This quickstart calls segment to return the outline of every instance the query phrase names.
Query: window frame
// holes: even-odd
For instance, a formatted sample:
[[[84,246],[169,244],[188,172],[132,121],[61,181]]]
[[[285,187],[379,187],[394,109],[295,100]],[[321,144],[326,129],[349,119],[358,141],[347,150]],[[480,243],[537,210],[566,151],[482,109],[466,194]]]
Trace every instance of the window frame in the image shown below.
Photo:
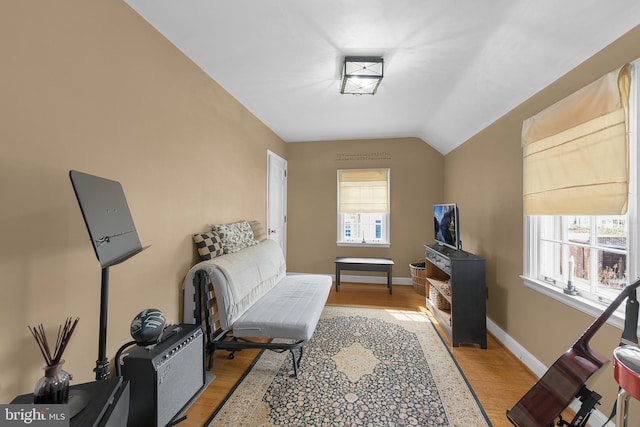
[[[568,295],[563,291],[567,285],[567,247],[573,244],[564,235],[567,229],[566,217],[557,216],[552,219],[535,216],[526,216],[524,225],[529,227],[529,234],[525,234],[525,238],[528,243],[524,256],[525,271],[523,277],[526,286],[539,291],[544,294],[586,313],[596,316],[607,308],[618,294],[615,290],[608,291],[601,288],[599,293],[594,291],[595,281],[586,282],[580,279],[573,279],[573,285],[579,290],[579,295]],[[560,268],[564,273],[547,275],[547,271],[542,271],[543,262],[539,247],[541,240],[548,241],[548,239],[541,237],[541,222],[550,220],[556,222],[562,234],[561,242],[562,248],[557,253],[563,253],[561,259],[565,261]],[[632,244],[629,236],[632,225],[629,220],[631,211],[627,215],[628,234],[627,239],[628,243],[626,253],[629,273],[631,270]],[[623,327],[624,311],[624,306],[622,303],[612,317],[618,317],[618,324]],[[599,250],[596,242],[592,242],[589,248],[591,252]],[[590,276],[597,282],[597,277],[591,272]],[[553,261],[560,264],[560,259]]]
[[[631,70],[632,80],[629,103],[629,194],[627,218],[627,255],[629,284],[635,282],[640,271],[640,264],[637,260],[640,255],[640,244],[639,240],[640,230],[638,214],[640,210],[638,192],[640,185],[638,174],[638,167],[640,163],[640,156],[638,132],[638,124],[640,120],[639,101],[640,91],[640,81],[639,61],[635,61]],[[547,281],[539,279],[538,268],[540,261],[537,248],[540,231],[537,217],[533,216],[523,215],[523,272],[521,276],[525,286],[568,306],[594,317],[600,316],[606,308],[610,305],[611,301],[605,298],[591,298],[580,295],[569,295],[562,292],[567,282]],[[606,322],[620,330],[624,329],[625,305],[623,302],[616,310]],[[640,325],[637,332],[640,336]]]
[[[376,168],[355,168],[352,170],[385,170],[387,178],[387,212],[376,213],[382,216],[381,230],[384,237],[378,241],[347,241],[342,239],[345,233],[345,222],[344,215],[358,214],[362,215],[364,213],[340,213],[340,171],[350,169],[338,169],[336,176],[336,217],[337,227],[336,245],[342,247],[365,247],[388,248],[391,244],[391,234],[390,227],[391,213],[390,215],[391,208],[390,204],[391,196],[391,170],[387,167],[380,167]]]

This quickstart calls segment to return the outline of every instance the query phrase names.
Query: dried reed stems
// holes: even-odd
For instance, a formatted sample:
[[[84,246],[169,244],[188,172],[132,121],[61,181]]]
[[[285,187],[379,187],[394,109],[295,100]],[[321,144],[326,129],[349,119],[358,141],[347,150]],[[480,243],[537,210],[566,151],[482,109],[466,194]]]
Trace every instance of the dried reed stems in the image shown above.
[[[79,320],[77,317],[73,322],[71,318],[67,318],[64,324],[59,326],[58,333],[53,354],[52,354],[42,323],[34,328],[27,326],[34,337],[45,360],[46,366],[53,366],[60,363],[64,351]]]

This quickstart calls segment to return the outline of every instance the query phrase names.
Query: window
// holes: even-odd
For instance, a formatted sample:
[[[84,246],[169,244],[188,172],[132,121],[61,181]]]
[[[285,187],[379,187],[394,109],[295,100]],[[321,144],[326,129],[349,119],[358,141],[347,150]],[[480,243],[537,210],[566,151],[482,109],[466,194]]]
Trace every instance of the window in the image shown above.
[[[532,249],[536,254],[534,258],[537,262],[533,269],[536,273],[535,279],[569,290],[569,280],[583,298],[595,301],[612,301],[628,281],[628,243],[627,215],[623,216],[537,216],[530,219],[535,226],[533,230],[536,244]]]
[[[338,232],[337,241],[338,245],[364,245],[389,246],[389,216],[390,212],[389,205],[389,185],[390,173],[389,169],[343,169],[337,171],[337,228]]]
[[[613,151],[618,156],[628,155],[628,164],[625,170],[628,182],[627,195],[624,201],[626,212],[620,215],[608,214],[577,214],[568,215],[565,207],[558,215],[531,214],[527,205],[527,189],[525,184],[524,270],[523,275],[526,285],[564,303],[594,316],[599,315],[616,297],[625,285],[636,280],[640,271],[638,263],[640,252],[637,191],[640,189],[637,172],[639,160],[637,131],[638,127],[638,66],[634,63],[631,69],[631,82],[628,104],[627,134],[628,145],[622,150]],[[611,323],[622,328],[624,316],[624,303],[611,318]],[[565,164],[560,174],[573,180],[573,168]],[[603,197],[591,194],[585,203],[596,202],[597,210]],[[542,201],[535,209],[556,208],[557,204]],[[530,206],[538,203],[541,191],[530,191],[531,200],[536,199]],[[596,159],[601,169],[606,169],[606,161],[601,158]],[[593,140],[593,135],[600,130],[592,130],[585,135]],[[593,210],[593,205],[583,204],[583,211]],[[525,157],[525,182],[527,177],[527,162]],[[575,287],[577,295],[571,294],[571,286]],[[550,167],[553,163],[546,162],[545,166]],[[572,197],[581,190],[573,191]],[[602,201],[603,206],[611,199]],[[580,205],[578,199],[573,205]],[[610,144],[608,139],[602,144]]]

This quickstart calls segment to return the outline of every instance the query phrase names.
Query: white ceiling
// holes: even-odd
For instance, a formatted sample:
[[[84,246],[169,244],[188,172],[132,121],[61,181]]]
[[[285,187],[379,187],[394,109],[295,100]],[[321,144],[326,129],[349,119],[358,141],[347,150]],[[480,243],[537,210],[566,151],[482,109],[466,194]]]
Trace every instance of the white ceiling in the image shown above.
[[[124,0],[136,11],[286,142],[369,138],[418,137],[442,153],[447,153],[640,23],[640,1],[632,0],[330,0]],[[339,94],[341,62],[345,55],[373,55],[385,57],[385,76],[376,95],[370,97]]]

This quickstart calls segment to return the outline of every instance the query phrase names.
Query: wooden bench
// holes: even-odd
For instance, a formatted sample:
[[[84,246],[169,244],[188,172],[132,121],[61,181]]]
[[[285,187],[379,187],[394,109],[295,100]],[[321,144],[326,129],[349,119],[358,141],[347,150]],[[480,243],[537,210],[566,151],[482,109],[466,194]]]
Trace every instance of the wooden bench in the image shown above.
[[[340,281],[340,273],[342,270],[359,271],[364,271],[387,272],[387,285],[389,290],[389,294],[392,294],[392,268],[394,264],[393,260],[388,258],[363,258],[341,257],[337,257],[334,262],[336,266],[336,292],[339,291]]]

